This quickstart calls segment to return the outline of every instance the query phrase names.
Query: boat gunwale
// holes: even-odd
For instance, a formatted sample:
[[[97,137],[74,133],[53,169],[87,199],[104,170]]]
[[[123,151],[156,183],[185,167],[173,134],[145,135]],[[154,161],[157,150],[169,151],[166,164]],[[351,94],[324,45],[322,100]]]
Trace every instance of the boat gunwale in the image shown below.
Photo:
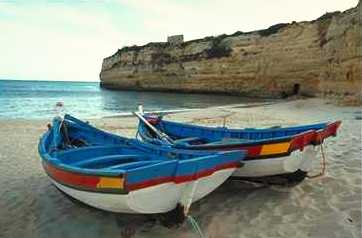
[[[299,125],[287,127],[267,128],[240,128],[242,129],[223,127],[212,127],[200,125],[189,124],[180,122],[176,122],[162,119],[159,119],[160,122],[164,122],[172,124],[176,124],[180,126],[181,127],[196,127],[200,129],[205,129],[211,131],[218,131],[222,132],[229,131],[238,133],[249,132],[272,132],[280,130],[285,130],[287,131],[292,130],[296,130],[311,127],[315,127],[324,125],[326,126],[333,123],[337,122],[341,122],[340,121],[330,122],[330,121],[304,125]],[[151,116],[150,113],[148,116],[147,114],[143,117],[147,118]]]

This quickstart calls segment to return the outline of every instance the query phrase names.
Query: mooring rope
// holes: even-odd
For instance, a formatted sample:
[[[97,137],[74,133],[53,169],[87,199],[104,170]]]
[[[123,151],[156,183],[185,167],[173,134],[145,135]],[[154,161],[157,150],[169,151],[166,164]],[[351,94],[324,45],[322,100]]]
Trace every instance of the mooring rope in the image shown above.
[[[190,223],[192,225],[193,229],[195,232],[196,233],[197,233],[200,238],[207,238],[203,233],[200,227],[197,222],[192,216],[188,215],[187,214],[187,219]]]
[[[326,167],[326,158],[324,150],[323,143],[320,144],[321,158],[322,158],[321,161],[321,172],[315,175],[307,175],[307,178],[312,179],[324,176],[325,175]]]

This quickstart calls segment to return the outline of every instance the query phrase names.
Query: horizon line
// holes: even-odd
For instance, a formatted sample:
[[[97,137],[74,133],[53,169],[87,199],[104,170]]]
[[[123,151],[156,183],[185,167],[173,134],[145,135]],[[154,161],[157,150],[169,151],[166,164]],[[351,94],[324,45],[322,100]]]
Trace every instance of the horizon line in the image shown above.
[[[101,80],[93,81],[88,81],[72,80],[51,80],[35,79],[30,79],[28,80],[24,79],[20,79],[4,78],[0,78],[0,81],[27,81],[44,82],[78,82],[83,83],[81,82],[88,83],[99,83],[100,81]]]

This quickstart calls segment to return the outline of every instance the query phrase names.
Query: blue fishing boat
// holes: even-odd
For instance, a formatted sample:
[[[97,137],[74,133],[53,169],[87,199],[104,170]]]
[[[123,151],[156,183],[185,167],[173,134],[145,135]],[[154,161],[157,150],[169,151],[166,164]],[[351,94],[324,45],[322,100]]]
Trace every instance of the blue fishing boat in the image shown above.
[[[208,127],[188,124],[164,120],[161,116],[149,114],[143,115],[136,113],[139,118],[139,124],[137,137],[141,141],[157,145],[165,145],[175,148],[198,150],[218,151],[245,150],[246,154],[243,167],[236,170],[233,176],[250,180],[253,178],[263,178],[271,180],[276,174],[279,179],[281,174],[287,180],[298,182],[303,180],[311,168],[311,160],[315,155],[315,145],[322,145],[325,139],[331,136],[336,136],[339,127],[341,123],[340,121],[331,122],[289,127],[277,127],[261,129],[256,128],[238,129],[231,129],[224,127]]]
[[[244,157],[244,152],[240,151],[224,152],[194,151],[163,147],[142,143],[134,139],[129,139],[97,129],[89,124],[66,114],[63,119],[57,116],[41,138],[38,147],[43,167],[53,184],[64,193],[82,202],[94,207],[108,211],[124,213],[140,213],[144,214],[169,212],[178,207],[182,207],[186,213],[192,202],[197,201],[211,192],[219,186],[233,173],[235,169],[241,166],[241,161]]]

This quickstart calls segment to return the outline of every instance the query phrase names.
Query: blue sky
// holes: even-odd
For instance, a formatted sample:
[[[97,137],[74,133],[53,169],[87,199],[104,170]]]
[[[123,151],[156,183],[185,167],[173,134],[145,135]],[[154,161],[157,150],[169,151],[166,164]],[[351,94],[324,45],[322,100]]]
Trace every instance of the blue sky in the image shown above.
[[[119,48],[129,45],[141,45],[153,41],[165,41],[168,35],[177,34],[184,34],[186,40],[225,33],[229,34],[239,30],[248,31],[266,28],[276,23],[296,21],[311,20],[316,18],[328,11],[345,10],[357,5],[358,0],[252,0],[123,0],[107,0],[79,1],[75,0],[33,1],[0,0],[0,78],[32,80],[98,81],[103,58],[112,54]]]

